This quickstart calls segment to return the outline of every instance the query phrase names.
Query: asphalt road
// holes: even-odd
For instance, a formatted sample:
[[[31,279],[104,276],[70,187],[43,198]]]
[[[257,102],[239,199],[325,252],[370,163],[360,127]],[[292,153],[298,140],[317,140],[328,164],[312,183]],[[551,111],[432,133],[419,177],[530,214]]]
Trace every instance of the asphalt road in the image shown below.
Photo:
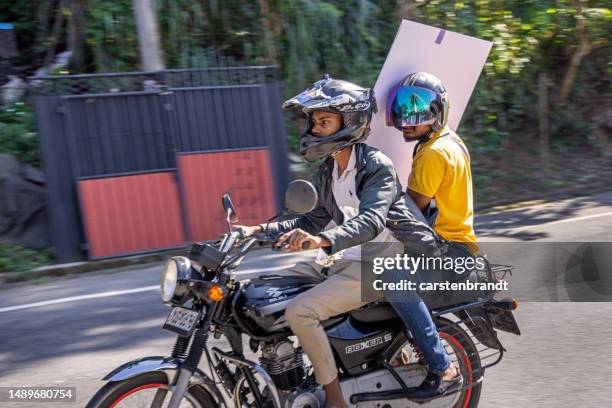
[[[98,273],[57,280],[41,285],[21,286],[0,290],[0,386],[77,386],[77,403],[68,405],[51,403],[0,403],[2,407],[50,407],[83,406],[102,384],[100,378],[122,363],[144,356],[169,354],[174,340],[174,335],[160,328],[169,310],[159,299],[158,285],[161,265],[150,266],[112,273]],[[501,339],[508,351],[500,365],[487,371],[480,407],[597,407],[608,406],[612,400],[611,376],[612,326],[609,322],[612,309],[611,303],[524,302],[515,315],[523,333],[520,337],[501,333]],[[478,236],[486,241],[612,241],[612,192],[588,198],[579,198],[481,216],[476,221]],[[259,251],[240,268],[245,277],[271,267],[279,273],[298,258],[313,256],[307,253],[296,256]]]

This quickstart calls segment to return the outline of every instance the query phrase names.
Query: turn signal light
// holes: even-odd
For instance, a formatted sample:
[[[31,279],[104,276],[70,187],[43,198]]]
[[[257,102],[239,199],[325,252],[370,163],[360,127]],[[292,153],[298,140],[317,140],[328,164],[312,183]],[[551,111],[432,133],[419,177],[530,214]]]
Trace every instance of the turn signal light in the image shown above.
[[[211,301],[215,302],[219,302],[220,301],[224,298],[224,293],[222,288],[218,285],[214,285],[209,288],[208,293],[208,297]]]

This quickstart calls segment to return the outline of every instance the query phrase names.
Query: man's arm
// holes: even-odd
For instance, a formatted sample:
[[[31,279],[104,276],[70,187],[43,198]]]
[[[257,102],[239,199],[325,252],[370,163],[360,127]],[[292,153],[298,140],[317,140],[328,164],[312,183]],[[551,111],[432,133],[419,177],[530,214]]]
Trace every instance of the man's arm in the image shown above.
[[[422,212],[426,209],[445,178],[447,170],[448,163],[443,154],[432,149],[427,149],[413,162],[411,171],[408,182],[407,192],[417,206]]]
[[[317,235],[329,222],[331,218],[322,206],[306,214],[285,221],[270,223],[267,229],[268,232],[279,235],[276,245],[279,246],[287,241],[289,245],[285,251],[297,251],[303,249],[302,245],[305,241],[309,241],[311,249],[331,246],[331,243],[325,238]],[[249,236],[262,231],[266,228],[266,224],[262,224],[250,227],[244,226],[235,226],[242,229],[243,233]]]
[[[331,221],[332,217],[320,203],[310,212],[288,220],[270,223],[268,227],[268,231],[274,234],[284,233],[296,229],[300,229],[307,232],[312,235],[316,235],[320,233],[327,224]],[[260,224],[262,231],[266,224]]]
[[[422,213],[428,207],[433,197],[429,197],[427,196],[410,189],[408,189],[408,193],[409,195],[413,200],[417,206],[421,211]]]

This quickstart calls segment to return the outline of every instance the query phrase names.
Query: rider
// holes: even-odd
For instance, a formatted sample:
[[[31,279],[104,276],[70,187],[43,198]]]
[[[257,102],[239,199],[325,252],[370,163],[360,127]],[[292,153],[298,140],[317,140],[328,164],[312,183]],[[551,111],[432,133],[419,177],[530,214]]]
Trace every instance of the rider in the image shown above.
[[[414,149],[412,168],[408,182],[408,193],[432,224],[436,233],[446,240],[462,244],[477,252],[476,238],[473,227],[473,195],[469,153],[464,143],[447,125],[449,114],[450,102],[445,87],[436,76],[423,72],[417,72],[409,75],[400,81],[389,96],[391,103],[387,108],[387,125],[392,126],[401,131],[406,142],[418,142]]]
[[[361,295],[361,272],[360,245],[370,241],[385,242],[403,242],[421,253],[433,253],[439,250],[440,240],[426,224],[418,220],[408,206],[409,197],[404,193],[391,161],[380,151],[363,143],[369,135],[371,118],[376,109],[376,101],[372,91],[351,83],[326,77],[282,105],[284,109],[301,109],[308,117],[308,127],[300,140],[300,153],[309,161],[325,159],[315,176],[319,200],[317,205],[311,212],[289,220],[270,224],[268,231],[282,234],[276,245],[289,244],[288,250],[301,250],[304,242],[308,242],[311,248],[320,248],[316,262],[299,262],[287,273],[306,275],[316,278],[320,283],[292,300],[286,310],[286,319],[312,363],[317,381],[325,387],[326,407],[345,407],[331,345],[320,322],[365,305]],[[446,380],[442,386],[460,381],[458,373],[444,349],[428,310],[420,300],[408,303],[409,321],[418,323],[419,330],[413,333],[415,342],[426,355],[435,356],[442,378]],[[261,225],[253,227],[240,227],[247,236],[264,229]],[[336,224],[333,228],[323,231],[331,220]]]
[[[444,240],[447,247],[445,257],[470,257],[476,255],[479,251],[473,227],[473,195],[469,153],[464,143],[447,125],[449,114],[449,98],[442,82],[436,77],[428,73],[416,72],[405,77],[392,89],[389,95],[386,113],[387,124],[400,130],[406,142],[418,142],[414,149],[412,167],[408,182],[407,192],[426,218],[438,236]],[[439,388],[440,378],[430,373],[421,386],[411,390],[411,398],[426,398],[432,395],[432,389]],[[411,293],[403,293],[403,300],[393,304],[401,318],[411,313]],[[409,321],[404,320],[408,327],[412,327]],[[427,359],[431,370],[431,362]]]

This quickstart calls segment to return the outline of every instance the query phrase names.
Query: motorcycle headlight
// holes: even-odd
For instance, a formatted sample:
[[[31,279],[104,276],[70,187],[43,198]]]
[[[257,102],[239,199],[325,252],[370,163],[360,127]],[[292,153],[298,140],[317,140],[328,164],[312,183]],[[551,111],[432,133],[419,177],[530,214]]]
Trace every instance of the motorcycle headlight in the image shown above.
[[[191,276],[191,262],[187,257],[177,256],[168,260],[165,266],[165,269],[161,277],[160,288],[162,301],[167,304],[171,303],[176,304],[182,304],[187,300],[186,297],[189,291],[186,283]]]

